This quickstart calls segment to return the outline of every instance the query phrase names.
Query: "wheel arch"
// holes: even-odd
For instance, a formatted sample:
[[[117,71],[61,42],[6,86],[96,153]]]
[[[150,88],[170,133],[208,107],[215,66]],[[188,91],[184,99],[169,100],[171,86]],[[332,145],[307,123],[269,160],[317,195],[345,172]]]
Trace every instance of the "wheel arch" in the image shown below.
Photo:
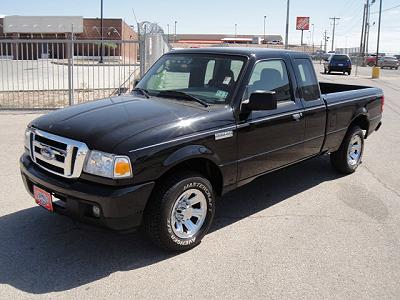
[[[363,138],[367,138],[369,131],[370,124],[369,122],[368,113],[365,107],[363,109],[359,111],[356,115],[351,121],[348,127],[347,132],[351,127],[355,126],[359,126],[361,129],[366,131],[365,137]]]
[[[181,170],[190,170],[198,172],[209,180],[218,196],[222,195],[223,185],[223,175],[219,166],[218,167],[219,157],[209,149],[202,145],[190,145],[177,150],[166,158],[163,163],[164,169],[156,181],[160,181],[167,177],[174,172],[178,172]]]

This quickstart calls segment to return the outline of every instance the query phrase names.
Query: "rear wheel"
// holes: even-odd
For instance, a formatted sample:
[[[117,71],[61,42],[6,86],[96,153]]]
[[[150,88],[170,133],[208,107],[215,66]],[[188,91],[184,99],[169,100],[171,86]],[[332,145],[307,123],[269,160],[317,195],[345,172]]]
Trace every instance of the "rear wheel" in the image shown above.
[[[347,72],[349,76],[350,74],[351,76],[351,71],[350,70]]]
[[[332,166],[338,171],[344,174],[350,174],[354,172],[361,163],[364,146],[364,136],[363,132],[360,127],[356,126],[352,126],[348,131],[339,149],[335,152],[331,153],[330,158]]]
[[[211,183],[201,175],[193,172],[180,172],[169,177],[158,185],[145,211],[144,220],[144,228],[151,241],[161,248],[172,251],[185,251],[197,246],[208,231],[213,219],[215,210],[215,197]]]

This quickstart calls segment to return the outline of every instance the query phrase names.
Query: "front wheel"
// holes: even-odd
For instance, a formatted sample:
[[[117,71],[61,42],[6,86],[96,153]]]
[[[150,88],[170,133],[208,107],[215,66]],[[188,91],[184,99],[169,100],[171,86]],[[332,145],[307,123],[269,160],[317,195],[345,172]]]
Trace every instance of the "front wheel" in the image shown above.
[[[208,231],[212,222],[215,211],[215,198],[213,188],[210,182],[201,175],[193,172],[179,172],[172,175],[157,185],[144,214],[144,228],[149,238],[158,246],[164,249],[172,251],[185,251],[197,246]]]
[[[354,172],[358,167],[361,163],[362,156],[364,147],[364,136],[363,132],[359,126],[353,126],[348,130],[342,143],[339,148],[336,152],[331,153],[330,157],[331,163],[334,168],[341,173],[346,174],[350,174]]]

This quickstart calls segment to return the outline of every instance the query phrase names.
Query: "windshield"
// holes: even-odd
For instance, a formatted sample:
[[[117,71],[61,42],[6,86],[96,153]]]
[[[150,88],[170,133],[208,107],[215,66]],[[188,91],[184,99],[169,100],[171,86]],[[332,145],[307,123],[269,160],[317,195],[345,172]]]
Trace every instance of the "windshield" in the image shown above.
[[[186,93],[209,104],[226,103],[230,102],[231,98],[244,65],[246,58],[244,57],[212,55],[208,54],[167,54],[160,59],[146,74],[136,87],[145,90],[151,96],[167,97],[166,91],[174,91]]]

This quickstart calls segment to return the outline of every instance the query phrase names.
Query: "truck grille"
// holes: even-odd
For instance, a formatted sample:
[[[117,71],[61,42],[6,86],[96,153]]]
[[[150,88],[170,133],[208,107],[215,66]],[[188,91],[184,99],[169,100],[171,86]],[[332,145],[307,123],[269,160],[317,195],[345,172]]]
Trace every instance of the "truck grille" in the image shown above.
[[[32,161],[45,170],[63,177],[70,178],[78,178],[81,174],[88,149],[86,144],[73,140],[48,133],[40,130],[35,129],[30,132],[30,154]]]

